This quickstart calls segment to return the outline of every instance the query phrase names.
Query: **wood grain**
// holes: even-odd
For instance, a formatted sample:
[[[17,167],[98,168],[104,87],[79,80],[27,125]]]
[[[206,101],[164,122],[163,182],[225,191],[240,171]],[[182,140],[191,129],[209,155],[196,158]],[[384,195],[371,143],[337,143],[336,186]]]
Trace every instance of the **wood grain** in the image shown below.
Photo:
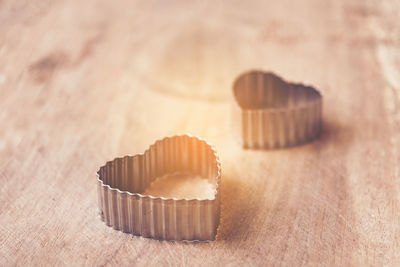
[[[278,266],[318,265],[323,266],[400,266],[400,168],[400,29],[398,21],[399,1],[358,0],[318,1],[123,1],[88,0],[82,1],[26,0],[22,1],[0,0],[0,222],[0,265],[133,265]],[[116,156],[141,152],[157,138],[185,131],[204,137],[216,146],[223,162],[221,222],[216,242],[194,244],[163,242],[131,236],[108,228],[98,217],[94,174],[102,163]],[[322,137],[313,143],[290,149],[267,151],[241,150],[231,137],[229,119],[232,101],[231,84],[236,75],[249,68],[260,68],[273,71],[289,80],[311,84],[320,89],[324,97],[324,124]]]

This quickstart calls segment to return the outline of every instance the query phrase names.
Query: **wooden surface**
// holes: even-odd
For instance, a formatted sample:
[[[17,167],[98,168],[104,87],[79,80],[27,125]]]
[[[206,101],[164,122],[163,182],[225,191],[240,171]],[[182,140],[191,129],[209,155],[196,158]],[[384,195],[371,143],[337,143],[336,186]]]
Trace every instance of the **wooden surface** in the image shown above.
[[[400,50],[399,1],[318,1],[181,1],[110,1],[0,0],[0,265],[143,265],[192,265],[225,266],[278,265],[395,266],[400,264],[400,149]],[[221,222],[216,242],[194,244],[163,242],[131,236],[108,228],[98,217],[95,173],[100,165],[116,156],[141,152],[158,138],[186,131],[203,137],[215,144],[223,162]],[[243,151],[232,139],[229,126],[230,106],[232,102],[231,84],[236,75],[249,68],[260,68],[273,71],[291,81],[309,83],[320,89],[324,97],[324,129],[320,139],[304,146],[276,151]]]

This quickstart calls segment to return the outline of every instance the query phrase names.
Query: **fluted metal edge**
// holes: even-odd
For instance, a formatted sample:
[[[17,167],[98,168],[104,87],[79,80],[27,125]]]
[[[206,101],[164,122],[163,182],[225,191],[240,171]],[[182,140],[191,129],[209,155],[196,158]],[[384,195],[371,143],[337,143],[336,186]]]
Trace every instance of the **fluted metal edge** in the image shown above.
[[[180,134],[158,140],[144,152],[133,156],[129,155],[109,161],[98,170],[97,174],[99,212],[102,220],[109,226],[127,233],[162,240],[197,241],[213,241],[216,235],[220,216],[220,198],[219,187],[221,176],[221,164],[216,148],[204,139],[188,134]],[[193,147],[199,146],[202,155],[197,159],[196,151],[191,154],[187,151],[188,155],[192,155],[193,163],[199,160],[198,171],[216,175],[208,178],[214,180],[215,190],[213,199],[197,199],[156,197],[135,192],[130,192],[129,188],[143,191],[156,177],[157,173],[160,169],[154,164],[157,160],[156,155],[164,160],[164,170],[168,169],[170,164],[163,153],[171,148],[172,153],[178,153],[173,149],[186,141],[190,140],[196,142]],[[158,148],[164,147],[162,155],[158,155],[154,152]],[[177,160],[174,164],[179,167],[180,163],[184,167],[188,162],[182,163]],[[207,156],[207,152],[203,151],[203,147],[209,149],[211,157]],[[184,168],[176,171],[181,173],[188,170]],[[103,181],[108,174],[108,182]],[[110,186],[110,184],[118,184],[118,186]],[[163,174],[173,174],[167,171]],[[135,162],[137,169],[133,169]],[[205,159],[210,162],[201,161]],[[186,159],[178,159],[184,161]]]
[[[322,117],[322,96],[315,88],[301,84],[289,83],[272,73],[256,70],[246,72],[238,76],[233,85],[235,101],[232,106],[231,119],[234,134],[244,148],[251,149],[276,149],[294,146],[310,142],[319,136],[321,131]],[[258,104],[253,106],[251,101],[257,101],[259,96],[267,99],[264,84],[258,81],[262,80],[265,75],[270,75],[274,81],[269,81],[270,90],[274,85],[278,86],[286,86],[292,91],[301,89],[305,92],[304,95],[297,95],[289,92],[286,101],[297,101],[296,97],[301,97],[301,103],[293,106],[285,106],[281,100],[277,101],[272,98],[264,101],[269,103]],[[240,103],[240,98],[235,90],[240,79],[246,79],[249,75],[253,75],[253,80],[258,79],[246,88],[247,103],[244,105]],[[249,90],[253,91],[253,99],[248,98]],[[251,88],[251,85],[257,85],[261,83],[261,88]]]

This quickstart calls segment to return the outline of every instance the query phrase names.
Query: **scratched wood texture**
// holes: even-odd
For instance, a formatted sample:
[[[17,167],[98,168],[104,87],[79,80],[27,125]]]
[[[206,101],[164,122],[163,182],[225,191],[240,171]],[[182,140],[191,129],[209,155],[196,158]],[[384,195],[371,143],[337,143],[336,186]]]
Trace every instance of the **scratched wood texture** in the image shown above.
[[[371,0],[305,1],[110,1],[0,0],[0,265],[134,265],[205,266],[298,266],[302,265],[341,266],[400,266],[400,27],[398,21],[400,2]],[[141,152],[158,138],[186,131],[203,137],[215,144],[223,163],[221,221],[216,242],[191,244],[164,242],[132,236],[110,229],[98,218],[95,172],[100,165],[113,157]],[[230,133],[231,84],[236,75],[250,67],[271,70],[289,80],[315,85],[324,95],[324,124],[321,139],[303,146],[275,151],[244,151],[236,144]]]

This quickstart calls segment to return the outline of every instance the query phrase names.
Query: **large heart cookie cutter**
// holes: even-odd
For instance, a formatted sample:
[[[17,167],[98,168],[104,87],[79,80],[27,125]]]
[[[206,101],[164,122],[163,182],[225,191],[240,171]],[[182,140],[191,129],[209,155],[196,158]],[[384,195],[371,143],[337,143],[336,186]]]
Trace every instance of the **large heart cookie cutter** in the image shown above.
[[[300,84],[289,83],[272,73],[260,71],[249,71],[239,76],[235,81],[233,85],[233,92],[236,102],[233,108],[233,115],[232,120],[235,128],[234,131],[241,142],[244,148],[259,149],[270,149],[287,147],[296,145],[310,141],[317,137],[320,133],[321,128],[322,98],[321,94],[314,88]]]
[[[124,232],[162,240],[210,241],[215,239],[217,228],[219,223],[220,203],[219,185],[221,176],[221,164],[217,153],[214,147],[203,139],[189,135],[179,135],[158,140],[143,153],[132,156],[127,156],[110,161],[100,168],[97,174],[99,210],[101,218],[107,225]],[[175,173],[188,173],[200,176],[215,185],[215,194],[213,199],[185,199],[157,197],[141,194],[156,179],[165,175]]]

